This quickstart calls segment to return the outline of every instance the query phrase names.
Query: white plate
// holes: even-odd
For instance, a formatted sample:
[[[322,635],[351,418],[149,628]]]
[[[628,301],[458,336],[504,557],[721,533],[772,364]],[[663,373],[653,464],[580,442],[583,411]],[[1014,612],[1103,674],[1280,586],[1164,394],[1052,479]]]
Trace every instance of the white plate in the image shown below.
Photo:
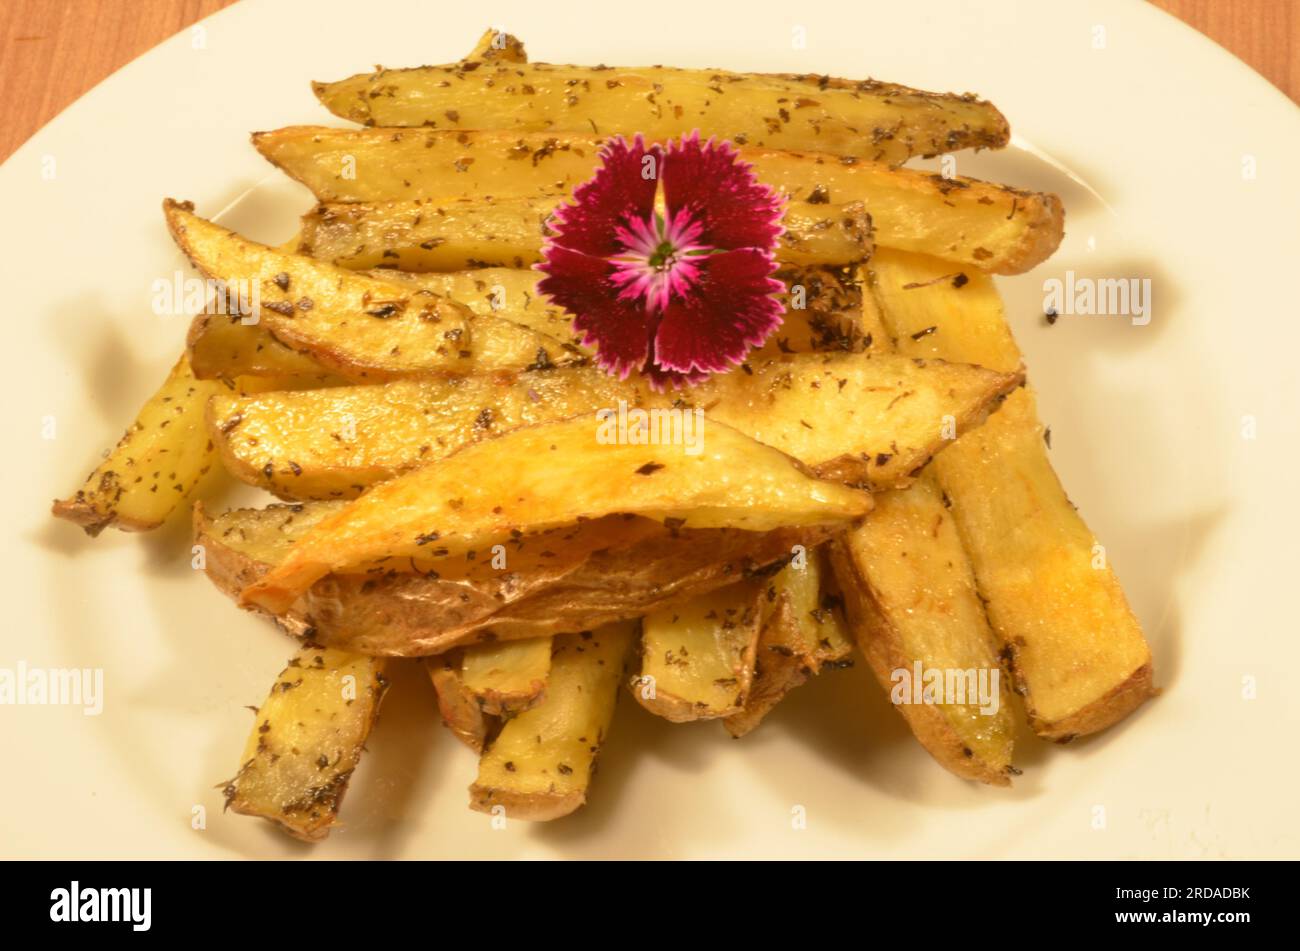
[[[667,0],[629,14],[627,5],[501,2],[482,8],[421,2],[243,2],[136,60],[52,122],[1,167],[6,351],[16,360],[3,375],[5,447],[0,508],[7,531],[0,665],[103,668],[106,706],[97,718],[66,707],[0,706],[0,856],[636,857],[1297,856],[1295,739],[1300,642],[1292,608],[1297,558],[1297,305],[1300,121],[1296,106],[1217,46],[1143,3],[747,4],[742,8]],[[342,812],[348,826],[311,850],[250,819],[222,814],[218,783],[234,771],[249,717],[291,646],[267,625],[236,611],[192,569],[183,525],[142,538],[108,532],[94,542],[46,515],[51,498],[71,491],[162,376],[184,337],[180,321],[152,315],[150,282],[180,267],[157,208],[164,195],[191,199],[208,215],[240,202],[223,220],[259,239],[285,238],[307,193],[281,180],[246,143],[249,130],[328,120],[306,84],[370,67],[449,61],[464,53],[489,20],[520,34],[539,61],[672,64],[875,76],[931,89],[973,89],[1000,105],[1023,142],[1060,161],[1059,168],[1022,149],[957,159],[958,171],[1061,193],[1070,233],[1059,254],[1032,274],[1000,282],[1053,433],[1053,461],[1112,559],[1149,634],[1164,695],[1108,734],[1060,750],[1026,739],[1018,759],[1026,772],[1011,792],[980,788],[948,776],[913,741],[864,669],[825,675],[793,694],[755,735],[734,743],[715,725],[676,728],[622,703],[588,808],[563,822],[498,830],[464,806],[476,761],[434,722],[432,694],[417,672],[398,678]],[[1066,273],[1153,280],[1151,324],[1083,317],[1042,322],[1043,281]],[[206,829],[191,828],[196,806],[206,808]],[[1253,417],[1257,438],[1243,438],[1243,417]]]

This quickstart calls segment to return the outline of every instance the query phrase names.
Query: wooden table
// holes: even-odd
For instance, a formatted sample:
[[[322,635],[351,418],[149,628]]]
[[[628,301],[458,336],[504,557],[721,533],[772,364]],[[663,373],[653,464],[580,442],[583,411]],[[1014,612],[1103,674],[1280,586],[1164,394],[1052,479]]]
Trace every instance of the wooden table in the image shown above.
[[[0,162],[14,151],[52,117],[113,71],[201,18],[231,4],[236,0],[0,0],[0,89],[4,92],[0,113]],[[1150,0],[1196,27],[1248,63],[1293,99],[1300,103],[1300,0]]]

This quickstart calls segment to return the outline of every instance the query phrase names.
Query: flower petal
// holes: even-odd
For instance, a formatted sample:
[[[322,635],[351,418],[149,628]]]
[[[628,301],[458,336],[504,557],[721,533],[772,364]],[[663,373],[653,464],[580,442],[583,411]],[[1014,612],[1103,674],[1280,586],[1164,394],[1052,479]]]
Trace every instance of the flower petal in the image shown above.
[[[700,243],[729,250],[749,247],[770,248],[783,231],[780,221],[784,208],[784,198],[776,190],[757,181],[750,164],[741,161],[731,144],[711,139],[702,144],[697,131],[677,142],[670,142],[662,163],[662,176],[666,206],[670,215],[686,210],[703,225]]]
[[[612,262],[553,244],[544,250],[546,260],[535,267],[547,274],[537,285],[539,292],[573,315],[573,328],[580,334],[583,345],[593,349],[597,364],[607,371],[625,379],[632,370],[641,368],[646,361],[657,316],[649,313],[643,300],[622,300],[611,276],[615,269]]]
[[[643,177],[643,160],[646,155],[654,155],[654,172],[658,174],[662,164],[662,149],[659,145],[645,146],[642,136],[637,135],[630,144],[621,137],[610,140],[601,151],[602,165],[593,178],[574,189],[572,204],[562,204],[551,216],[547,224],[555,234],[554,242],[593,256],[606,257],[620,252],[624,249],[615,232],[630,218],[647,219],[652,214],[658,182],[656,177]]]
[[[700,280],[688,296],[671,300],[655,332],[652,363],[662,370],[675,371],[693,378],[699,373],[721,372],[741,363],[751,347],[758,347],[782,322],[784,307],[774,295],[784,290],[784,284],[772,276],[776,266],[772,253],[746,248],[701,257]]]

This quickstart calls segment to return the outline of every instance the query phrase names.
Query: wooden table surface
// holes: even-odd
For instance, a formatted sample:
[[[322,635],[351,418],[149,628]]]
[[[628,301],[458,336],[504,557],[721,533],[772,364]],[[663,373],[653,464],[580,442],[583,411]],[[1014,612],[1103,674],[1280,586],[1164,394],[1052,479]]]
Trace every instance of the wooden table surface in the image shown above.
[[[182,29],[237,0],[1,0],[0,5],[0,120],[0,161],[8,157],[37,130],[86,91],[120,67]],[[1150,0],[1211,37],[1261,73],[1295,101],[1300,102],[1300,0]]]

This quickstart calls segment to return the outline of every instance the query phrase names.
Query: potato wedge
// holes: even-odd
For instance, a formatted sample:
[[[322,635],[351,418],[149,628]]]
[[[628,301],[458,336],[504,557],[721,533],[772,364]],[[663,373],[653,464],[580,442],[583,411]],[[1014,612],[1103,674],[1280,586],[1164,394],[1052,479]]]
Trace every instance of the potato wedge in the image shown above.
[[[958,531],[942,500],[942,492],[929,472],[906,491],[882,493],[874,517],[831,544],[835,565],[853,633],[872,670],[919,741],[941,765],[961,777],[995,785],[1008,785],[1014,772],[1011,762],[1015,729],[1009,686],[1001,673],[998,644],[990,630]],[[898,687],[911,684],[918,668],[922,675],[950,675],[963,692],[959,698],[935,697],[935,702],[915,703],[913,690]]]
[[[157,527],[180,505],[217,457],[202,420],[208,398],[227,389],[220,382],[195,379],[187,356],[181,356],[158,391],[150,397],[114,449],[92,473],[73,497],[53,502],[52,514],[80,525],[92,537],[111,524],[128,531],[144,531]]]
[[[965,148],[998,148],[1010,141],[1007,121],[995,107],[970,95],[943,95],[870,80],[856,82],[819,77],[653,67],[591,67],[538,63],[484,64],[462,63],[405,69],[386,69],[312,87],[322,103],[338,116],[370,126],[398,126],[449,129],[500,129],[517,133],[628,135],[637,132],[658,141],[700,130],[737,142],[778,149],[817,149],[838,156],[855,156],[898,165],[915,155],[933,155]]]
[[[929,458],[951,441],[944,438],[945,420],[962,431],[977,424],[1021,378],[967,366],[870,354],[791,355],[714,377],[682,393],[655,392],[637,378],[621,381],[589,366],[443,380],[401,381],[387,384],[211,399],[208,428],[227,469],[236,477],[287,498],[351,498],[378,482],[447,456],[465,445],[525,426],[601,411],[613,414],[610,424],[636,426],[639,412],[656,432],[684,409],[707,408],[707,416],[797,458],[825,477],[878,489],[907,485]]]
[[[252,242],[193,214],[192,206],[168,200],[164,208],[173,237],[195,266],[209,278],[234,286],[252,286],[260,295],[259,320],[275,338],[307,354],[327,369],[354,381],[370,381],[443,373],[464,373],[474,369],[524,368],[536,362],[538,351],[548,347],[560,354],[560,343],[494,317],[475,318],[467,308],[424,289],[406,290],[393,284]]]
[[[200,380],[228,380],[241,376],[278,378],[293,388],[333,385],[344,381],[328,371],[312,357],[281,342],[263,326],[241,324],[239,320],[222,315],[199,314],[191,323],[187,339],[187,350],[193,375]]]
[[[472,199],[321,203],[303,217],[300,252],[348,269],[388,268],[412,272],[443,271],[496,267],[521,269],[540,262],[547,221],[566,195],[486,200]],[[862,203],[835,205],[794,201],[787,207],[777,252],[779,260],[792,265],[844,265],[868,258],[872,249],[871,220]]]
[[[389,683],[383,674],[388,660],[309,644],[298,651],[274,683],[266,700],[256,711],[255,724],[246,744],[239,773],[225,787],[226,806],[236,812],[269,820],[296,838],[311,842],[325,839],[334,823],[350,779],[358,763]]]
[[[764,618],[757,645],[751,686],[740,708],[725,718],[724,725],[732,737],[740,737],[753,730],[787,693],[820,671],[823,666],[842,666],[850,663],[852,644],[842,615],[839,596],[827,588],[829,569],[825,560],[825,548],[803,553],[765,583],[763,594]]]
[[[547,693],[542,702],[507,721],[480,761],[477,779],[470,789],[470,807],[478,811],[503,815],[513,819],[544,821],[570,814],[585,803],[598,753],[609,731],[630,648],[637,629],[636,621],[626,621],[587,631],[556,637]]]
[[[379,484],[324,521],[296,543],[283,563],[246,589],[240,601],[280,615],[325,575],[365,571],[378,560],[444,556],[501,545],[520,533],[541,531],[616,513],[638,514],[670,525],[765,532],[788,526],[847,525],[871,510],[869,494],[808,476],[791,457],[707,417],[681,414],[678,444],[639,445],[624,441],[611,425],[587,416],[518,429],[496,438],[469,444],[441,461]]]
[[[553,638],[542,637],[510,641],[480,643],[423,659],[437,694],[443,722],[462,742],[481,753],[488,738],[496,733],[501,718],[508,718],[531,708],[543,699],[550,670]]]
[[[297,607],[274,620],[291,635],[373,655],[428,656],[470,644],[549,635],[641,616],[782,564],[796,545],[811,547],[826,541],[835,529],[828,525],[761,533],[712,529],[673,529],[650,520],[618,516],[584,523],[574,528],[512,539],[502,568],[496,568],[497,554],[440,568],[442,574],[385,571],[372,575],[335,576],[316,583]],[[205,552],[207,576],[218,588],[232,598],[284,560],[293,544],[344,504],[335,502],[236,510],[212,519],[197,505],[195,512],[195,540]]]
[[[1011,396],[996,415],[998,426],[967,432],[935,460],[934,471],[949,500],[991,622],[1036,733],[1058,741],[1100,730],[1124,718],[1153,694],[1151,653],[1110,564],[1099,557],[1096,539],[1071,504],[1049,462],[1032,391],[1026,387]],[[913,356],[971,360],[1000,370],[1020,365],[1020,354],[1007,327],[998,293],[989,280],[946,262],[892,252],[874,262],[875,285],[900,350]],[[967,275],[966,282],[952,280],[954,270]]]
[[[435,690],[440,714],[444,724],[455,737],[479,754],[483,751],[488,737],[498,724],[484,712],[477,696],[466,686],[462,673],[462,651],[458,649],[433,657],[424,657],[423,661]]]
[[[640,672],[629,683],[635,698],[648,710],[673,722],[721,718],[736,714],[744,707],[754,672],[755,652],[766,615],[765,580],[757,577],[711,592],[680,605],[646,615],[642,623]]]
[[[349,130],[303,126],[255,134],[252,142],[266,158],[312,190],[320,201],[341,202],[468,198],[495,200],[566,193],[593,176],[604,139],[594,135],[387,129]],[[894,168],[867,161],[845,161],[817,152],[790,152],[745,147],[740,155],[752,164],[759,179],[782,190],[794,201],[823,200],[835,205],[861,202],[872,217],[876,245],[937,255],[992,274],[1024,273],[1051,255],[1064,235],[1064,210],[1058,197],[960,177],[948,178],[918,169]]]
[[[476,645],[463,649],[461,667],[462,679],[466,686],[477,699],[484,712],[496,716],[509,717],[535,706],[544,696],[552,662],[553,638],[545,637]]]

